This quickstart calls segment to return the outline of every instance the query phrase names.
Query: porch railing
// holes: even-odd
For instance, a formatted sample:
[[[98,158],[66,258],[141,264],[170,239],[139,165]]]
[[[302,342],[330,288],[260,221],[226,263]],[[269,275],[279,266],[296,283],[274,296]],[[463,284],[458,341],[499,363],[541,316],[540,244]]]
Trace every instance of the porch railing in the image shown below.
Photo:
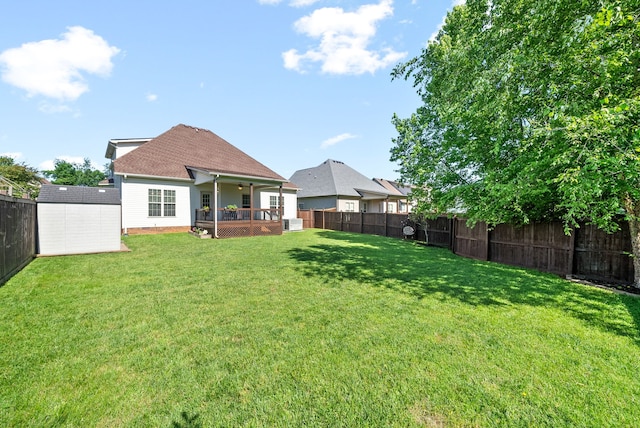
[[[218,209],[216,213],[218,222],[249,221],[280,221],[280,209],[257,209],[239,208],[234,210],[224,209]],[[214,210],[195,209],[195,217],[196,221],[214,221]]]

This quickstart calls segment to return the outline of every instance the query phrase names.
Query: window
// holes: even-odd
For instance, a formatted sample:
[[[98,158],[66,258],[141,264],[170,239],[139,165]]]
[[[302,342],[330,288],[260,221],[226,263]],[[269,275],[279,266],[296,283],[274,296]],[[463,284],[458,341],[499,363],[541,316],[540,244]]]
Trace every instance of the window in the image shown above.
[[[363,210],[361,211],[366,212],[367,212],[367,202],[363,202]]]
[[[176,190],[164,190],[164,217],[175,217],[176,213]]]
[[[391,213],[395,213],[396,205],[396,203],[394,202],[388,202],[387,205],[387,212]]]
[[[159,217],[163,216],[168,217],[172,217],[176,215],[176,190],[164,190],[164,194],[160,189],[148,189],[148,215],[151,217]],[[162,203],[164,198],[164,204]]]
[[[201,192],[201,208],[208,207],[212,208],[211,207],[211,193],[207,193],[203,192],[202,194]]]
[[[355,208],[355,203],[353,202],[345,202],[345,211],[350,212],[354,212]]]
[[[251,200],[249,199],[251,199],[249,194],[242,194],[242,208],[251,208],[250,204]]]
[[[280,198],[279,196],[270,196],[270,209],[273,210],[277,210],[281,208],[284,210],[284,197]],[[278,202],[280,199],[280,205]]]
[[[272,209],[273,210],[278,208],[278,197],[276,196],[270,196],[270,209]]]
[[[151,217],[161,217],[161,189],[148,189],[148,215]]]

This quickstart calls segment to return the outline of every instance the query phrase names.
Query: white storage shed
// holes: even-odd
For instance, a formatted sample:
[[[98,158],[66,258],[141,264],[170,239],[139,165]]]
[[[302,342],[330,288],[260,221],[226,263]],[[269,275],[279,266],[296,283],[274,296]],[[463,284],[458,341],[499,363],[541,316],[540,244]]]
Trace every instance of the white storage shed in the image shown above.
[[[121,212],[120,197],[118,189],[55,185],[43,185],[37,199],[38,251],[39,255],[56,255],[94,253],[119,251],[121,247]]]

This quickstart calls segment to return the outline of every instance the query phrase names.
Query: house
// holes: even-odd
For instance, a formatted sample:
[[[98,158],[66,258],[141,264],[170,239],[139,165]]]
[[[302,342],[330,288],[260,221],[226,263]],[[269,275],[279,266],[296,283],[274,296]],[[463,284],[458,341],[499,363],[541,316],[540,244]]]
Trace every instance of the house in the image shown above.
[[[403,199],[399,199],[398,202],[397,213],[408,213],[412,212],[414,206],[412,202],[410,202],[410,195],[412,190],[411,186],[404,185],[396,181],[393,181],[380,178],[375,178],[372,180],[384,187],[388,190],[396,195],[401,195]]]
[[[299,187],[298,200],[298,208],[303,209],[334,209],[347,212],[372,212],[376,213],[397,212],[401,201],[406,201],[406,196],[396,189],[389,189],[377,182],[368,178],[342,162],[335,160],[329,159],[316,167],[298,170],[291,176],[290,181],[294,183]]]
[[[180,124],[154,138],[109,139],[105,157],[112,161],[112,172],[113,186],[120,191],[122,203],[122,223],[123,233],[133,234],[142,233],[186,231],[193,227],[205,228],[215,237],[250,236],[268,234],[281,234],[283,219],[295,218],[297,211],[297,189],[281,176],[209,130]]]
[[[121,231],[121,209],[119,192],[115,189],[110,189],[76,186],[42,185],[37,199],[38,253],[42,255],[55,255],[93,253],[120,251],[121,245],[120,239]]]

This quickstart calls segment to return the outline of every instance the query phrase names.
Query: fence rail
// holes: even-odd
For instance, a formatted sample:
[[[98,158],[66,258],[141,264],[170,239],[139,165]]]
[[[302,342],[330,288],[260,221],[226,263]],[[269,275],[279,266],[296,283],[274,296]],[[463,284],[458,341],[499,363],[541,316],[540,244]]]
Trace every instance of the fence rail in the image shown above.
[[[36,203],[30,200],[14,198],[0,194],[0,285],[4,283],[25,266],[35,257],[36,251]]]
[[[584,279],[621,283],[633,283],[634,275],[630,235],[627,222],[620,222],[620,230],[610,235],[592,225],[582,223],[568,235],[564,234],[564,228],[561,222],[539,223],[522,226],[501,224],[490,230],[484,222],[478,222],[470,228],[465,219],[439,217],[435,219],[424,220],[419,224],[415,224],[416,232],[412,239],[448,249],[460,256],[491,261]],[[403,225],[408,221],[406,214],[377,213],[347,213],[331,211],[300,211],[299,215],[303,220],[305,228],[312,227],[401,238]]]

